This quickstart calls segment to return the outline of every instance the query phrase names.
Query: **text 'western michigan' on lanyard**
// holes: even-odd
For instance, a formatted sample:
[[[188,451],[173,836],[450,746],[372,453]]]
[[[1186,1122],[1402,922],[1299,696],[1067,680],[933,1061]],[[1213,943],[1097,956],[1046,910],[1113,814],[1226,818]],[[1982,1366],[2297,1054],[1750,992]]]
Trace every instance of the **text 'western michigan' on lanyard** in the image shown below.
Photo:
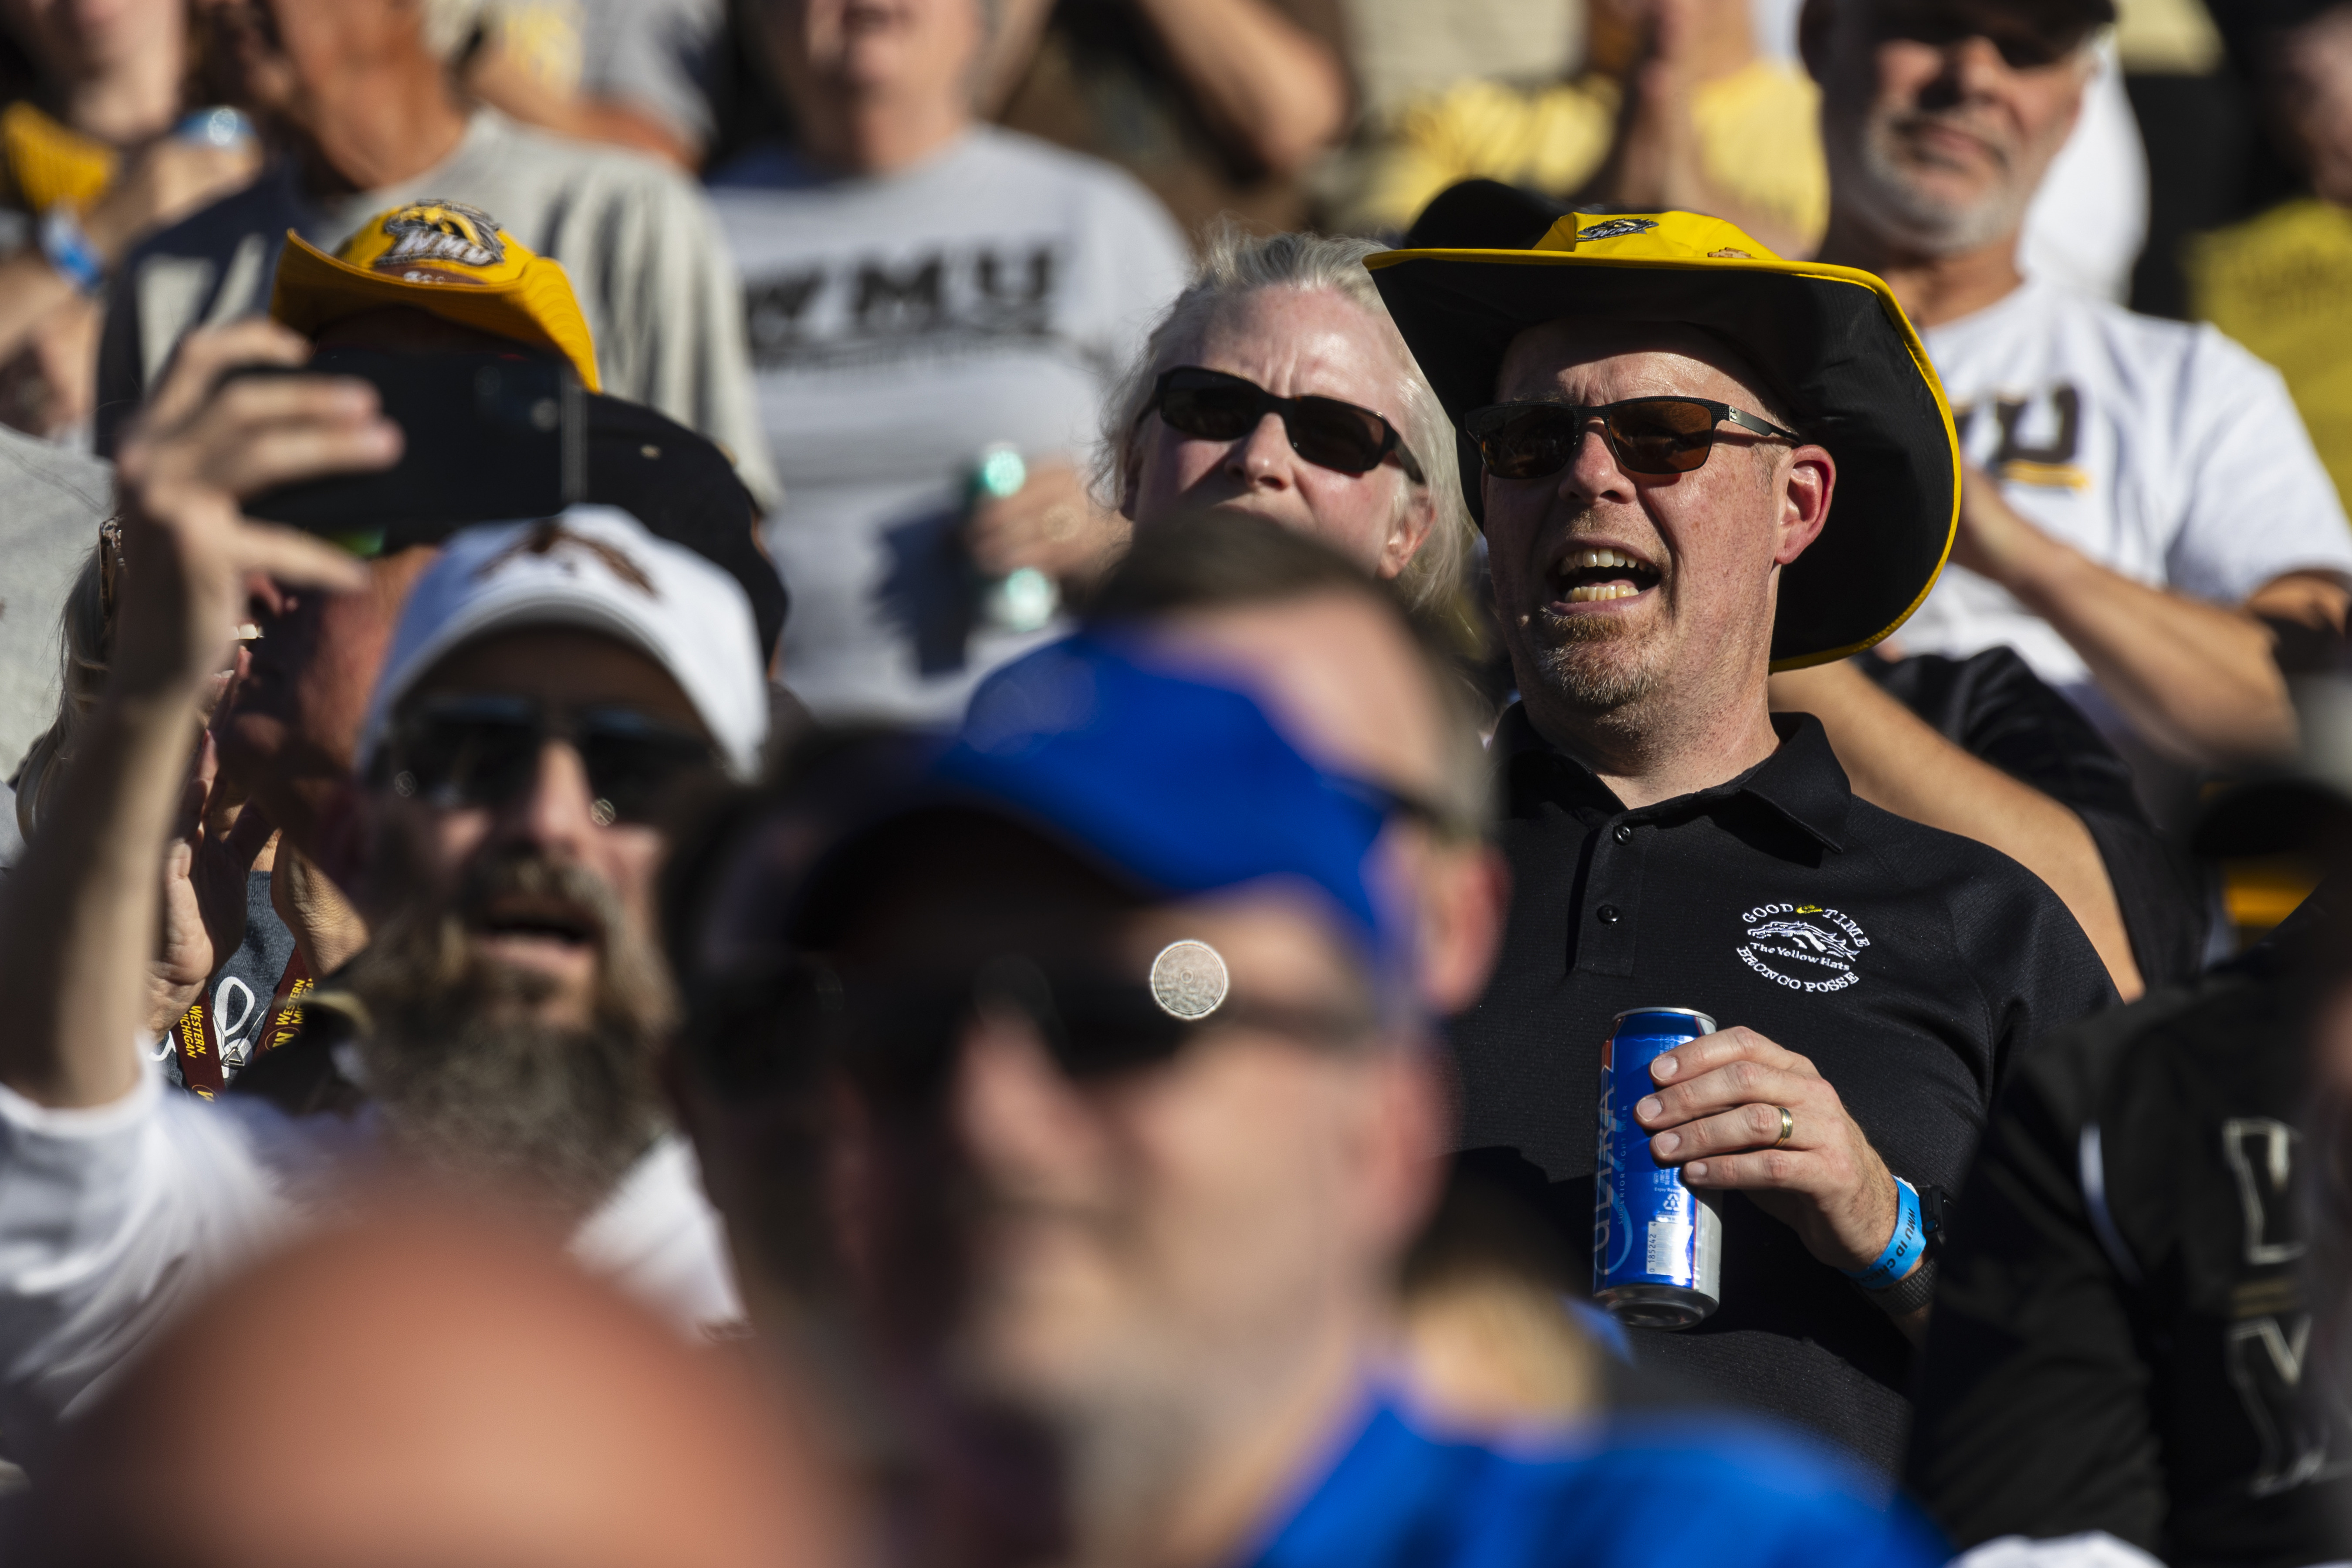
[[[215,1007],[207,992],[188,1008],[173,1026],[173,1038],[184,1086],[202,1099],[215,1099],[226,1083],[226,1065]],[[273,994],[271,1009],[261,1029],[253,1037],[244,1066],[290,1040],[299,1029],[303,1015],[302,998],[316,986],[298,948],[287,964]]]

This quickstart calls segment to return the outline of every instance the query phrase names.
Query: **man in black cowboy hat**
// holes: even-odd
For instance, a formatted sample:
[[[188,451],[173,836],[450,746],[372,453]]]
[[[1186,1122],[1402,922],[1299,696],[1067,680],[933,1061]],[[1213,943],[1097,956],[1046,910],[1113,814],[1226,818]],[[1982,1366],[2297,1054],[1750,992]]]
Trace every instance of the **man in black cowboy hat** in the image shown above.
[[[1512,1145],[1548,1171],[1565,1228],[1588,1235],[1597,1069],[1613,1015],[1636,1006],[1690,1006],[1725,1026],[1660,1058],[1633,1110],[1657,1161],[1722,1200],[1721,1307],[1683,1333],[1640,1332],[1642,1356],[1691,1373],[1730,1400],[1800,1419],[1887,1469],[1898,1460],[1912,1345],[1923,1332],[1935,1266],[1922,1252],[2011,1059],[2043,1028],[2102,1005],[2112,994],[2096,955],[2055,896],[2020,866],[1983,846],[1891,816],[1853,796],[1816,721],[1768,710],[1768,673],[1846,656],[1888,635],[1933,584],[1952,534],[1958,474],[1949,417],[1915,334],[1879,280],[1851,269],[1778,260],[1728,224],[1685,214],[1563,218],[1491,184],[1440,198],[1403,249],[1369,261],[1395,320],[1482,464],[1475,469],[1497,607],[1521,694],[1495,739],[1506,789],[1503,845],[1517,883],[1499,970],[1486,996],[1454,1023],[1465,1147]]]

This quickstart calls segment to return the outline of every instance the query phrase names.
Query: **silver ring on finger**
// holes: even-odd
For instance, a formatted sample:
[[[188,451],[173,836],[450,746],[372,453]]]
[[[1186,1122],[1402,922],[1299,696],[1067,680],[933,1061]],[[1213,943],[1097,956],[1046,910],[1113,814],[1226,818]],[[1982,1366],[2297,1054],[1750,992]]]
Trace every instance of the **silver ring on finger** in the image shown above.
[[[1780,1120],[1780,1128],[1779,1137],[1771,1147],[1776,1150],[1783,1148],[1788,1145],[1793,1134],[1794,1121],[1792,1112],[1788,1107],[1777,1107]]]

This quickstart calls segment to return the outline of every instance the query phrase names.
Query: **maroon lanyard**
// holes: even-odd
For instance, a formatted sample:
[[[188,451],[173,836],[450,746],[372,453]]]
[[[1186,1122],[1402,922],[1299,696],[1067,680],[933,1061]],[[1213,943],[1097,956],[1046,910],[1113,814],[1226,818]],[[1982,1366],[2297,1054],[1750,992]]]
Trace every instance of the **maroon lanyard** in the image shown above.
[[[188,1089],[203,1099],[215,1099],[226,1081],[215,1006],[203,995],[178,1020],[173,1032],[184,1081]],[[315,986],[298,946],[274,991],[272,1008],[248,1055],[247,1063],[290,1040],[299,1028],[303,1012],[301,999]]]

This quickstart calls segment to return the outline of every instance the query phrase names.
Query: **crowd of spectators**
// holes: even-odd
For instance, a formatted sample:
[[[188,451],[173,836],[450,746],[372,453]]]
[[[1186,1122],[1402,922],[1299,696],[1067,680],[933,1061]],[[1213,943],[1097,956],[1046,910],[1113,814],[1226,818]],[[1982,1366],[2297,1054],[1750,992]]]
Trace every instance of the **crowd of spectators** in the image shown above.
[[[1769,1564],[2292,1568],[2352,1560],[2352,3],[2182,0],[0,0],[0,1561],[48,1564],[793,1563],[929,1568]],[[1701,1019],[1636,1082],[1612,1032],[1658,1007]],[[1623,1147],[1667,1205],[1627,1232]]]

